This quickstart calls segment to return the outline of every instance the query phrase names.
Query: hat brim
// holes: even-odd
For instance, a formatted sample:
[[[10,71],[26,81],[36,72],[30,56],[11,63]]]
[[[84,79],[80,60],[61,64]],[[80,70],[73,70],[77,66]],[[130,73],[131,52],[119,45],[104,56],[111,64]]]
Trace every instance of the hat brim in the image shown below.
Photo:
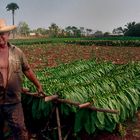
[[[13,25],[11,26],[7,26],[0,28],[0,33],[11,31],[17,28],[15,27],[17,26]]]

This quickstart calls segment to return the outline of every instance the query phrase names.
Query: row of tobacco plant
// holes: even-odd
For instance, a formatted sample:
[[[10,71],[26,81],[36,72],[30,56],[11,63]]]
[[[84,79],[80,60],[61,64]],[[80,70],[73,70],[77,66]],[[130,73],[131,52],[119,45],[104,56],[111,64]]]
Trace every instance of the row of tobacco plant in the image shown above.
[[[72,126],[72,132],[77,134],[85,130],[88,134],[92,134],[99,130],[106,130],[112,133],[115,128],[117,124],[122,123],[128,118],[132,117],[140,106],[140,63],[132,63],[121,65],[116,65],[112,63],[108,62],[98,62],[98,63],[94,60],[82,60],[80,61],[76,61],[69,64],[63,64],[57,67],[51,68],[45,68],[36,72],[38,78],[42,84],[46,95],[50,95],[57,94],[60,99],[67,99],[73,102],[83,103],[90,102],[92,105],[92,107],[114,110],[118,110],[119,112],[118,114],[114,114],[105,112],[94,111],[86,108],[80,109],[77,107],[69,104],[61,103],[57,104],[59,108],[60,112],[60,116],[65,119],[72,115],[71,121],[67,122]],[[47,118],[49,118],[49,115],[56,104],[53,102],[47,102],[47,103],[43,100],[32,97],[25,95],[22,96],[23,101],[23,105],[28,106],[26,116],[30,116],[34,120],[40,122],[44,121]],[[29,88],[32,92],[36,91],[34,86],[25,78],[24,85],[22,86]]]
[[[75,44],[85,45],[89,45],[104,46],[124,46],[129,47],[127,46],[135,47],[139,47],[140,45],[140,38],[138,37],[93,37],[91,38],[41,38],[25,39],[16,39],[12,40],[12,38],[10,41],[11,43],[19,46],[22,45],[30,45],[41,44],[58,43]]]

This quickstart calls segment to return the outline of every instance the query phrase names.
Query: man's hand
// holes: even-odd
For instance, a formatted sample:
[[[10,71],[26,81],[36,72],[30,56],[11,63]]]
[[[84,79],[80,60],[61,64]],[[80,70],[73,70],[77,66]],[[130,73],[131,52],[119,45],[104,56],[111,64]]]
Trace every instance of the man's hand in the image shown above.
[[[22,87],[21,91],[22,89],[22,93],[29,92],[30,90],[30,89]]]
[[[43,91],[41,84],[37,89],[38,93],[38,96],[41,97],[45,97],[46,96],[44,92]]]
[[[45,98],[46,96],[46,94],[42,91],[38,92],[38,95],[37,96]]]

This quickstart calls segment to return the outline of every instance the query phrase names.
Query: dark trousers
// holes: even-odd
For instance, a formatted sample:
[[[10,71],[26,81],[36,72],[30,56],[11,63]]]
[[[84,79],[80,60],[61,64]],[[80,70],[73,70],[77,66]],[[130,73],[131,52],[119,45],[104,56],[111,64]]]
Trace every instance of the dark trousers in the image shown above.
[[[20,103],[16,104],[4,105],[0,105],[0,140],[4,140],[3,127],[4,129],[4,121],[6,120],[13,133],[13,136],[14,140],[28,140],[28,133],[25,126],[24,120],[24,116],[22,106],[22,104]]]

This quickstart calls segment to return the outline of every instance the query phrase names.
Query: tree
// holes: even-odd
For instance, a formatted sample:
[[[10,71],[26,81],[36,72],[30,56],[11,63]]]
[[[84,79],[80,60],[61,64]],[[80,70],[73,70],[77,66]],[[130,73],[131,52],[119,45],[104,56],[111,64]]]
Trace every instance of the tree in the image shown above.
[[[37,35],[47,35],[48,34],[48,30],[44,28],[37,28],[35,32],[36,32]]]
[[[93,29],[86,29],[87,35],[88,36],[91,34],[92,30]]]
[[[124,29],[121,27],[117,27],[119,28],[113,29],[112,33],[115,34],[120,35],[124,34]]]
[[[68,37],[81,37],[81,30],[74,26],[69,26],[65,28],[66,32]]]
[[[58,35],[60,31],[59,27],[54,23],[53,22],[49,28],[49,33],[51,37],[58,37]]]
[[[94,34],[95,37],[103,37],[103,32],[101,31],[96,31]]]
[[[102,35],[105,37],[109,37],[110,36],[110,32],[106,32]]]
[[[72,31],[72,27],[71,26],[67,26],[65,29],[66,32],[68,37],[71,37],[73,33]]]
[[[80,29],[79,29],[81,33],[81,36],[85,36],[85,28],[84,27],[80,27]]]
[[[21,36],[28,36],[30,31],[30,29],[27,23],[25,22],[21,22],[18,24],[17,31]]]
[[[77,27],[73,26],[72,25],[71,29],[73,33],[74,37],[80,37],[81,36],[81,32]]]
[[[140,23],[138,23],[136,24],[128,30],[126,31],[124,35],[126,36],[139,37],[140,37]]]
[[[19,9],[19,6],[15,3],[11,3],[6,6],[7,11],[12,11],[12,22],[14,26],[14,22],[15,18],[14,20],[15,10]]]
[[[125,25],[126,28],[124,28],[124,34],[126,32],[135,26],[136,22],[134,21],[132,22],[130,22]]]

